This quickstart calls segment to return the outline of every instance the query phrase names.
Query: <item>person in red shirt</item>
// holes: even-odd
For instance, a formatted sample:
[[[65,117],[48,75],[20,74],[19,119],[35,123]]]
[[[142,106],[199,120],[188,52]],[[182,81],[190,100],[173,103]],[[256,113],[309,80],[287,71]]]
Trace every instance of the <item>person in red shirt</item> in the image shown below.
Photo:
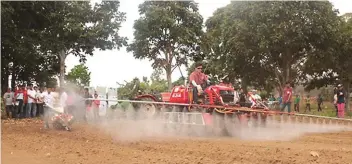
[[[98,99],[98,94],[96,93],[95,92],[94,97],[95,101],[94,99],[92,105],[94,115],[94,119],[97,120],[99,119],[99,112],[100,100],[96,100]]]
[[[285,111],[284,110],[287,105],[288,112],[291,112],[291,108],[290,110],[292,99],[292,88],[290,84],[290,82],[286,82],[286,86],[285,87],[282,96],[283,94],[283,99],[281,111]]]
[[[193,101],[194,103],[198,103],[198,94],[201,94],[203,92],[203,88],[204,84],[208,79],[208,78],[202,71],[203,68],[201,63],[197,63],[196,66],[195,70],[191,73],[189,79],[190,85],[193,89]]]

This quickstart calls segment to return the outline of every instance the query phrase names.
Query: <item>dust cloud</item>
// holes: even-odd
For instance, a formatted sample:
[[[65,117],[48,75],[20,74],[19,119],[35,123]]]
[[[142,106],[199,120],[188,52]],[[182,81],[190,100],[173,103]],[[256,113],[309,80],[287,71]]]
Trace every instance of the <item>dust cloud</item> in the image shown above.
[[[157,116],[150,116],[142,109],[137,111],[131,106],[125,111],[118,109],[113,112],[114,118],[101,120],[97,125],[102,130],[111,135],[116,142],[133,142],[145,140],[157,140],[181,138],[215,138],[223,137],[244,140],[261,140],[265,141],[269,140],[276,141],[288,141],[309,133],[328,133],[344,131],[352,131],[351,124],[347,125],[338,124],[331,121],[316,122],[311,118],[302,121],[297,118],[286,119],[282,118],[277,119],[271,117],[267,117],[265,125],[260,124],[256,125],[255,122],[250,121],[250,124],[246,125],[241,125],[237,117],[221,116],[216,116],[212,119],[217,123],[212,127],[199,125],[202,123],[197,116],[201,117],[201,114],[188,115],[193,118],[185,117],[185,113],[181,114],[174,113],[172,117],[165,117],[166,113],[161,113]],[[181,124],[177,123],[182,117],[187,124]],[[257,120],[261,121],[260,116]],[[174,110],[167,112],[176,112]],[[185,121],[188,118],[188,121]]]

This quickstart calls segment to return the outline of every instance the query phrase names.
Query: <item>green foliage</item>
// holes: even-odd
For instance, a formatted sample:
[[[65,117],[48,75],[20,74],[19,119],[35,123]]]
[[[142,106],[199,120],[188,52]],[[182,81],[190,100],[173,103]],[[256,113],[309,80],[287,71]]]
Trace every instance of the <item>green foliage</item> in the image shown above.
[[[83,64],[79,64],[79,65],[74,66],[70,71],[66,77],[67,80],[72,83],[78,86],[89,86],[90,84],[90,78],[91,72],[89,72],[88,67]]]
[[[12,74],[14,78],[12,83],[14,86],[16,82],[27,82],[35,81],[40,84],[50,83],[52,77],[60,73],[60,81],[63,82],[63,78],[65,67],[65,60],[67,55],[72,54],[80,57],[81,61],[85,61],[86,54],[93,55],[94,48],[102,50],[118,48],[126,44],[126,38],[118,36],[118,31],[123,21],[125,21],[125,14],[118,11],[119,5],[119,1],[103,1],[93,7],[88,1],[63,1],[59,2],[49,1],[22,1],[24,2],[17,1],[9,2],[1,2],[2,25],[1,34],[2,54],[1,59],[2,69],[1,73],[2,79],[2,83],[7,85],[8,75]],[[2,85],[3,88],[8,86]]]
[[[212,17],[208,19],[206,23],[207,29],[207,38],[203,45],[206,49],[207,59],[212,62],[212,72],[227,75],[231,80],[239,78],[246,85],[268,88],[276,88],[281,90],[286,81],[297,81],[302,70],[302,64],[308,56],[329,49],[328,45],[333,42],[333,36],[335,35],[338,24],[337,13],[332,10],[332,6],[330,2],[286,2],[275,2],[271,1],[265,2],[236,1],[223,8],[217,10]]]
[[[318,51],[321,52],[314,55],[309,56],[307,60],[307,64],[305,65],[304,74],[310,75],[310,79],[306,81],[306,89],[309,90],[329,85],[335,85],[339,83],[343,84],[344,88],[346,89],[347,93],[351,93],[352,79],[352,74],[350,70],[352,70],[352,32],[352,19],[346,20],[343,16],[338,19],[339,23],[337,30],[335,34],[332,39],[334,40],[330,45],[328,51]],[[349,101],[350,97],[346,93],[346,101]],[[350,109],[349,104],[346,104],[347,109]]]
[[[180,78],[172,83],[173,86],[178,86],[186,84],[185,83],[185,79],[182,77],[180,77]]]
[[[125,81],[125,84],[120,84],[120,87],[118,89],[118,97],[121,99],[128,99],[132,98],[136,95],[138,94],[138,90],[140,90],[140,82],[138,78],[137,77],[135,78],[131,81],[129,82]]]
[[[2,68],[1,73],[1,77],[2,88],[7,88],[8,75],[12,74],[12,88],[17,83],[28,83],[32,81],[35,81],[40,84],[47,83],[51,78],[54,75],[59,71],[59,64],[57,58],[47,55],[39,50],[42,40],[40,37],[40,33],[47,25],[48,21],[46,15],[50,10],[47,2],[12,2],[8,1],[6,2],[1,2],[1,13],[2,17],[1,22],[2,26],[1,31],[1,42],[2,46],[1,51],[1,62]]]
[[[138,89],[139,90],[143,93],[155,94],[156,93],[166,92],[168,90],[168,86],[167,81],[161,78],[163,74],[163,70],[161,69],[155,69],[150,78],[152,80],[148,80],[148,78],[147,77],[143,77],[143,81],[141,82],[137,77],[133,79],[133,80],[129,82],[125,81],[125,84],[120,86],[118,89],[119,98],[131,98],[135,97],[138,93]]]
[[[196,46],[200,44],[200,38],[202,34],[202,26],[203,20],[201,16],[198,12],[198,5],[193,1],[144,1],[139,7],[139,12],[141,16],[134,24],[134,42],[128,47],[128,51],[132,51],[135,58],[140,59],[148,59],[153,61],[152,68],[161,68],[165,70],[168,83],[168,89],[170,90],[172,86],[171,73],[179,66],[183,64],[187,64],[187,58],[196,51]]]

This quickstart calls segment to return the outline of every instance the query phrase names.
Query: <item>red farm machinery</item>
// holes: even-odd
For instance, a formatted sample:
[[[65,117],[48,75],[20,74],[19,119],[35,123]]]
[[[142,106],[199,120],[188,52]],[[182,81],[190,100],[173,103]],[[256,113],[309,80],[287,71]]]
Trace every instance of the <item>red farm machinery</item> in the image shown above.
[[[224,124],[229,122],[235,125],[235,128],[254,126],[265,126],[268,115],[283,114],[289,115],[289,113],[274,111],[267,108],[265,104],[261,102],[257,102],[255,106],[250,106],[253,104],[246,102],[239,102],[239,97],[237,92],[233,87],[225,85],[208,85],[201,94],[198,94],[198,103],[193,103],[193,88],[182,85],[180,86],[176,86],[169,92],[161,93],[161,98],[151,94],[141,94],[130,100],[133,105],[134,109],[141,111],[149,117],[160,117],[167,123],[172,123],[196,125],[201,125],[207,127],[211,127],[222,133],[226,131]],[[248,96],[252,96],[250,93]]]
[[[217,135],[226,135],[239,129],[266,128],[269,120],[273,122],[277,121],[280,122],[298,122],[319,123],[331,124],[333,120],[337,124],[351,125],[352,120],[348,119],[320,116],[285,112],[269,109],[265,103],[260,100],[254,100],[258,102],[239,101],[239,94],[233,87],[225,85],[210,85],[206,86],[201,94],[198,94],[198,98],[199,102],[195,103],[193,101],[193,88],[189,87],[186,85],[181,85],[179,86],[174,86],[171,92],[164,92],[159,96],[152,94],[140,94],[129,100],[107,100],[99,99],[103,101],[108,101],[127,102],[132,104],[134,110],[143,115],[143,118],[161,120],[163,123],[176,125],[199,126],[206,128],[207,132]],[[253,95],[248,94],[247,97],[252,98]]]

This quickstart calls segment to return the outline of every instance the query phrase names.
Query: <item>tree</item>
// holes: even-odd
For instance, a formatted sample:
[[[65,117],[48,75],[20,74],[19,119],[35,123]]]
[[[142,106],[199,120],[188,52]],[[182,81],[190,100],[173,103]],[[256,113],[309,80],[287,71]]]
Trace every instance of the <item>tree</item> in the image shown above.
[[[38,83],[44,83],[50,80],[50,78],[58,73],[56,59],[45,55],[45,54],[39,51],[38,46],[39,48],[41,43],[40,32],[46,27],[49,22],[46,16],[50,7],[47,2],[1,2],[1,13],[2,17],[1,22],[3,25],[1,29],[1,42],[2,46],[1,51],[1,57],[2,69],[1,73],[2,79],[1,78],[2,88],[6,88],[9,75],[12,75],[11,87],[13,88],[16,83],[28,83],[35,80]]]
[[[307,63],[304,68],[304,73],[310,76],[306,83],[306,89],[308,90],[318,88],[329,85],[335,85],[335,86],[339,83],[343,84],[343,85],[346,90],[346,102],[349,102],[349,95],[352,91],[350,89],[352,85],[352,74],[350,70],[352,70],[352,32],[352,19],[348,19],[346,20],[345,16],[341,16],[339,20],[338,30],[333,38],[335,40],[330,45],[330,49],[327,51],[321,51],[318,53],[308,56]],[[346,109],[350,109],[349,103],[346,103]]]
[[[152,93],[157,93],[164,92],[168,90],[168,82],[164,79],[161,77],[165,74],[164,73],[163,69],[159,68],[156,68],[153,72],[150,77],[151,81],[150,87],[149,87],[148,91]]]
[[[102,50],[118,48],[126,44],[126,38],[118,36],[118,31],[123,21],[125,21],[125,14],[118,11],[119,5],[119,1],[103,1],[99,4],[95,4],[93,8],[89,1],[69,1],[65,2],[46,2],[51,4],[52,8],[47,17],[52,23],[42,31],[41,36],[46,44],[42,44],[41,48],[45,51],[60,58],[60,83],[62,84],[64,80],[65,68],[65,59],[70,54],[80,57],[81,62],[85,62],[85,55],[92,55],[95,48]]]
[[[241,2],[233,2],[227,6],[216,11],[212,17],[206,22],[207,30],[207,38],[205,44],[207,55],[207,59],[212,62],[213,70],[218,72],[222,71],[232,79],[240,78],[243,82],[254,86],[265,87],[270,86],[277,89],[281,92],[286,81],[296,82],[302,73],[302,68],[308,56],[318,52],[328,50],[329,44],[333,42],[333,37],[336,32],[336,27],[338,24],[337,12],[333,10],[331,2],[308,2],[304,1],[296,2],[255,2],[243,1]]]
[[[67,80],[72,83],[77,85],[78,86],[89,86],[90,84],[90,77],[91,73],[88,68],[88,67],[83,64],[79,64],[79,65],[74,66],[70,71],[66,77]],[[61,83],[60,85],[62,85]]]
[[[140,89],[140,81],[136,76],[134,79],[129,82],[127,81],[125,81],[125,84],[120,84],[120,87],[118,89],[118,97],[122,99],[129,99],[135,97]]]
[[[172,87],[171,73],[180,65],[187,64],[187,58],[196,52],[196,48],[200,43],[200,38],[202,35],[202,26],[203,20],[201,16],[198,12],[198,5],[193,1],[146,1],[139,6],[139,13],[141,16],[134,24],[134,41],[129,45],[128,50],[133,52],[133,56],[138,59],[148,59],[153,61],[152,68],[161,68],[165,70],[169,91]]]

